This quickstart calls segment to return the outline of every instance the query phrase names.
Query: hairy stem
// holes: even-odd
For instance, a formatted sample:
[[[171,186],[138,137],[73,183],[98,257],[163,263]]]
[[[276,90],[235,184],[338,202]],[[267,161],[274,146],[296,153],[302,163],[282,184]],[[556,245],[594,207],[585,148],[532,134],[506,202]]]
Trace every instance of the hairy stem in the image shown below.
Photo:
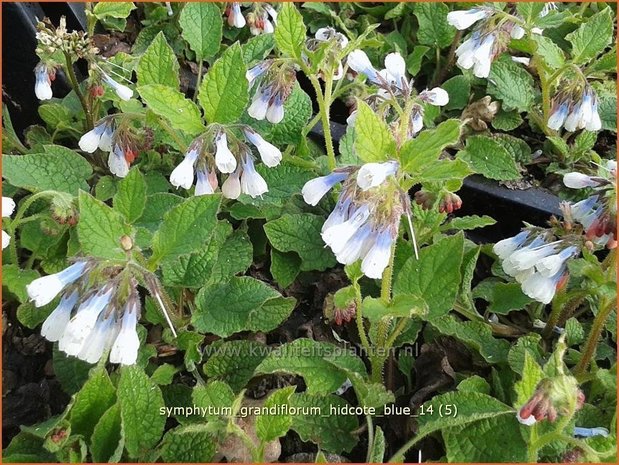
[[[604,298],[601,303],[598,313],[595,317],[585,345],[585,348],[579,361],[574,369],[574,375],[578,378],[582,377],[584,374],[595,354],[598,342],[600,338],[606,322],[610,314],[615,307],[615,301],[607,298]]]
[[[325,79],[325,84],[324,95],[319,80],[315,75],[310,74],[308,76],[315,90],[322,124],[328,160],[328,166],[331,171],[336,168],[336,161],[334,147],[330,125],[330,108],[332,101],[332,87],[333,83],[332,76],[327,76]]]
[[[67,53],[65,53],[66,68],[71,82],[72,87],[78,97],[85,114],[86,122],[86,131],[93,129],[93,124],[92,115],[89,107],[83,94],[80,89],[79,84],[77,80],[70,55]]]

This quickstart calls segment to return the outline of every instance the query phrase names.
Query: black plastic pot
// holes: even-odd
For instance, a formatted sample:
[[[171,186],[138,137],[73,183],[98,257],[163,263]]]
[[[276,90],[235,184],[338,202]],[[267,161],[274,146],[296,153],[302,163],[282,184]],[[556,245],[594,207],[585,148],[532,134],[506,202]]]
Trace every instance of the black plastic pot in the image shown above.
[[[480,242],[493,242],[512,235],[518,232],[525,222],[543,227],[552,215],[561,216],[559,206],[560,200],[557,196],[544,189],[538,188],[531,188],[524,190],[511,189],[478,175],[473,175],[466,178],[462,188],[458,193],[463,202],[462,208],[456,212],[456,216],[475,215],[489,215],[497,221],[495,225],[472,231],[468,236],[473,240]],[[331,130],[335,145],[345,133],[346,127],[340,123],[331,122]],[[316,141],[324,142],[324,132],[322,126],[319,122],[310,132],[310,137]]]

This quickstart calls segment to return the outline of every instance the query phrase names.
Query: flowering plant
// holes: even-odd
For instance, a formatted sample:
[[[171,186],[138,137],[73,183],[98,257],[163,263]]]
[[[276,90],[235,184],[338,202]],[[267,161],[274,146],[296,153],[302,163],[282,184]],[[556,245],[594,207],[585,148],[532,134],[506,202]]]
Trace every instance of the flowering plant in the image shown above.
[[[614,458],[616,391],[616,251],[617,170],[609,135],[616,132],[614,10],[603,3],[446,4],[442,3],[160,3],[104,2],[85,4],[85,31],[69,31],[65,19],[39,21],[32,85],[40,121],[22,131],[11,123],[12,108],[3,108],[3,304],[8,354],[24,339],[37,341],[37,360],[61,396],[9,428],[5,461],[204,462],[447,460],[461,462],[601,461]],[[554,214],[531,222],[522,208],[489,216],[485,205],[468,199],[465,182],[472,174],[516,189],[542,185],[556,194]],[[21,381],[8,388],[7,396],[23,395]],[[112,51],[104,45],[111,38],[123,43]],[[60,80],[72,89],[64,96]]]

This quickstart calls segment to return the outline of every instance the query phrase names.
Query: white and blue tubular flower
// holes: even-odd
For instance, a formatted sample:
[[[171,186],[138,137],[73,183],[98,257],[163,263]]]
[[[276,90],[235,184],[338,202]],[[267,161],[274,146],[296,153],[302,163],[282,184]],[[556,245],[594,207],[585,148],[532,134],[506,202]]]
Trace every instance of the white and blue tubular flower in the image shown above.
[[[598,111],[598,99],[593,90],[590,86],[586,85],[583,91],[579,94],[564,92],[559,93],[552,101],[552,107],[547,124],[549,128],[558,131],[563,126],[567,131],[572,132],[582,129],[590,131],[599,131],[602,127],[601,120]]]
[[[177,188],[181,187],[186,190],[190,189],[194,181],[194,167],[199,155],[199,149],[195,147],[190,147],[183,160],[172,172],[170,176],[170,183]]]
[[[240,184],[241,192],[248,195],[253,198],[261,196],[269,190],[266,182],[264,179],[255,169],[252,155],[248,152],[244,158],[242,164],[242,171],[240,177]]]
[[[274,33],[274,26],[277,22],[277,17],[278,15],[275,9],[268,3],[258,4],[253,5],[253,11],[247,14],[247,25],[248,23],[252,35],[259,35],[263,33]]]
[[[245,27],[246,23],[245,17],[243,15],[241,11],[240,2],[233,2],[226,8],[227,20],[229,26],[237,28],[241,28]]]
[[[113,89],[119,98],[125,101],[127,101],[131,99],[133,95],[133,91],[128,87],[120,83],[115,80],[105,72],[101,71],[102,75],[102,80]]]
[[[278,76],[266,83],[262,83],[258,86],[248,111],[249,116],[257,120],[266,120],[276,125],[281,122],[285,115],[284,105],[291,91],[295,80],[294,75],[292,80],[288,81],[281,76]],[[255,77],[252,73],[249,77],[255,80],[259,75]]]
[[[459,30],[465,30],[477,22],[493,15],[494,13],[493,9],[489,8],[478,7],[467,10],[456,10],[448,13],[447,18],[448,23]]]
[[[117,336],[112,344],[110,354],[110,362],[125,365],[132,365],[136,363],[140,341],[136,329],[140,311],[140,303],[136,296],[132,296],[127,301],[121,321],[121,326]]]
[[[204,195],[213,194],[219,186],[216,169],[221,173],[229,175],[221,187],[223,196],[230,199],[236,199],[243,193],[253,197],[260,196],[269,191],[265,180],[255,169],[253,156],[250,148],[236,137],[231,135],[233,146],[229,143],[228,135],[223,128],[218,128],[213,139],[209,141],[206,135],[200,136],[192,142],[183,160],[171,173],[170,181],[173,186],[189,189],[193,186],[196,178],[195,195]],[[243,127],[242,132],[247,142],[255,146],[264,165],[268,167],[275,167],[282,161],[281,151],[249,127]]]
[[[497,34],[490,32],[483,34],[478,31],[474,31],[471,36],[456,49],[457,65],[464,69],[469,69],[473,68],[473,73],[476,77],[485,78],[489,76],[491,65],[498,51],[497,47],[494,46],[497,44]]]
[[[596,193],[576,203],[564,203],[562,207],[565,217],[582,224],[586,239],[599,246],[604,246],[609,249],[617,247],[616,234],[617,230],[616,215],[617,209],[616,205],[617,199],[616,183],[617,165],[616,160],[607,160],[605,164],[599,165],[597,175],[589,175],[578,172],[565,173],[563,181],[567,187],[575,189],[591,189]]]
[[[105,151],[111,151],[114,137],[114,127],[113,122],[105,119],[97,124],[93,129],[82,135],[78,143],[81,150],[88,153],[93,153],[98,149]]]
[[[368,163],[359,168],[351,167],[340,168],[327,175],[308,181],[302,189],[302,194],[306,203],[314,206],[338,183],[344,184],[335,207],[323,225],[321,232],[324,242],[331,248],[339,263],[349,265],[361,259],[361,270],[367,276],[374,279],[379,279],[388,265],[391,253],[391,247],[397,236],[401,216],[410,206],[405,204],[401,196],[397,196],[398,201],[387,207],[386,197],[395,194],[394,184],[388,181],[397,173],[399,166],[394,160],[382,163]]]
[[[250,128],[245,128],[244,133],[248,141],[255,146],[258,151],[262,161],[267,167],[275,167],[281,162],[282,156],[281,151],[276,147],[268,142],[263,138],[257,132]]]
[[[34,70],[35,76],[35,93],[36,97],[40,100],[48,100],[52,98],[53,94],[51,86],[51,82],[55,74],[53,68],[49,68],[45,63],[41,62],[37,64]]]
[[[534,237],[532,232],[526,230],[513,237],[499,241],[494,245],[493,250],[502,261],[503,271],[521,284],[522,290],[526,295],[544,304],[550,303],[554,296],[558,286],[562,285],[567,277],[567,260],[579,254],[579,248],[562,240],[547,243],[545,234],[540,234]]]
[[[92,364],[96,363],[111,349],[110,362],[128,365],[136,363],[139,346],[139,339],[137,335],[137,322],[140,311],[140,306],[136,288],[138,283],[132,277],[129,294],[126,300],[119,296],[120,287],[116,280],[107,281],[100,287],[89,290],[94,262],[80,261],[59,273],[34,280],[27,288],[28,294],[37,307],[51,302],[58,294],[62,293],[59,303],[42,324],[41,335],[51,342],[58,342],[59,350]],[[121,312],[123,299],[125,308]]]
[[[12,198],[2,196],[2,217],[7,218],[11,216],[15,209],[16,205]],[[5,249],[10,243],[11,236],[3,230],[2,231],[2,249]]]
[[[397,52],[390,53],[385,57],[384,62],[385,68],[379,71],[375,69],[364,51],[358,49],[353,51],[348,55],[347,62],[349,67],[354,71],[365,76],[372,82],[380,87],[383,92],[379,92],[380,95],[388,95],[385,91],[395,94],[409,94],[412,87],[413,80],[409,80],[406,74],[406,64],[404,58]]]
[[[130,165],[126,157],[125,151],[120,144],[116,143],[113,147],[109,154],[108,159],[108,166],[111,173],[121,178],[126,177],[130,169]]]
[[[85,261],[78,261],[65,269],[57,273],[36,279],[26,286],[26,289],[29,297],[36,307],[40,307],[48,304],[66,287],[74,282],[84,274],[88,268],[88,263]]]

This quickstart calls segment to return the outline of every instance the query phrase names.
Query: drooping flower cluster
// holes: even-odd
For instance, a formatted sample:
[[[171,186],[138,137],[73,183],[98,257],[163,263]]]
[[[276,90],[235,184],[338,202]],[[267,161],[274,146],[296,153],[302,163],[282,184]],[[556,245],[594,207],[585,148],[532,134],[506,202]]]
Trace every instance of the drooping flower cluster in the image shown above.
[[[598,99],[593,89],[586,82],[583,87],[571,88],[569,85],[557,94],[552,100],[552,107],[547,124],[549,128],[558,131],[562,126],[568,131],[573,132],[580,129],[585,129],[589,131],[599,131],[602,126],[601,120],[598,111]]]
[[[274,124],[280,123],[283,119],[285,115],[284,105],[291,93],[296,82],[296,71],[291,63],[272,60],[266,60],[259,63],[247,71],[246,75],[250,88],[255,88],[255,92],[248,113],[252,118],[259,120],[265,119]]]
[[[602,246],[612,249],[617,246],[617,193],[616,184],[617,164],[616,160],[608,160],[605,166],[599,166],[598,176],[590,176],[583,173],[575,172],[565,174],[563,180],[567,187],[576,189],[591,188],[595,191],[595,194],[579,202],[572,204],[563,205],[566,217],[579,223],[583,226],[586,239],[592,241],[595,245]]]
[[[242,192],[254,198],[268,192],[268,187],[265,180],[256,170],[254,164],[254,156],[248,145],[224,127],[217,126],[194,140],[190,145],[182,161],[172,172],[170,176],[170,183],[177,188],[191,189],[196,179],[195,195],[213,194],[219,185],[216,170],[228,176],[221,186],[223,196],[230,199],[237,199]],[[257,132],[247,126],[243,126],[242,132],[246,140],[256,148],[263,163],[270,168],[278,165],[282,158],[281,151],[261,137]]]
[[[92,43],[83,31],[76,31],[68,32],[66,26],[66,18],[61,16],[58,28],[47,22],[39,22],[37,26],[37,39],[38,43],[36,51],[41,60],[34,69],[35,77],[35,94],[39,100],[50,100],[53,96],[51,83],[55,78],[57,69],[67,64],[55,63],[54,58],[59,50],[69,56],[73,63],[79,59],[85,59],[91,64],[90,69],[95,71],[95,75],[91,76],[91,80],[99,80],[110,86],[122,100],[128,100],[132,97],[133,91],[110,76],[110,74],[118,74],[111,71],[105,72],[99,62],[107,67],[107,63],[98,56],[99,51]],[[127,80],[123,77],[118,75],[120,79]]]
[[[137,156],[137,152],[133,135],[126,129],[117,129],[113,117],[105,117],[98,122],[96,126],[81,137],[78,143],[81,150],[88,153],[93,153],[98,149],[109,152],[108,161],[108,166],[112,174],[122,178],[127,175],[131,164]]]
[[[384,111],[389,111],[389,107],[380,104],[385,101],[392,99],[401,99],[405,101],[413,97],[413,79],[409,79],[406,73],[406,64],[404,58],[397,52],[391,53],[386,56],[384,62],[385,68],[379,71],[375,69],[365,52],[357,49],[352,51],[348,56],[347,61],[349,67],[354,71],[364,75],[373,83],[379,87],[378,93],[366,99],[372,108],[378,111],[378,107],[382,107]],[[422,91],[417,96],[420,102],[424,102],[436,106],[445,106],[449,101],[449,95],[445,90],[439,87]],[[410,121],[406,122],[408,129],[407,137],[412,138],[423,128],[423,108],[419,103],[415,103],[410,114]],[[353,125],[357,113],[353,111],[347,122]],[[381,115],[386,119],[390,118],[389,114]],[[395,134],[400,134],[396,129]]]
[[[277,12],[269,3],[258,3],[252,4],[250,11],[246,13],[247,17],[246,19],[241,10],[241,4],[238,2],[232,2],[226,6],[225,12],[229,26],[237,28],[242,28],[249,24],[250,31],[252,35],[258,35],[264,33],[273,33],[275,25],[277,21]]]
[[[520,39],[525,35],[525,31],[519,24],[515,23],[516,19],[495,21],[494,17],[502,11],[493,6],[481,6],[466,10],[458,10],[448,13],[447,22],[459,30],[465,30],[479,22],[476,28],[468,38],[456,49],[457,65],[464,69],[472,69],[475,76],[481,78],[488,78],[492,63],[508,46],[510,39]],[[540,12],[540,16],[545,16],[557,7],[550,1]],[[540,34],[542,30],[534,27],[530,32]]]
[[[567,266],[567,260],[577,255],[580,251],[578,244],[566,240],[552,240],[550,232],[539,228],[528,228],[511,238],[499,241],[494,245],[493,250],[502,261],[503,271],[521,284],[523,292],[529,297],[545,304],[551,303],[557,289],[565,285],[568,277]]]
[[[399,168],[398,162],[394,160],[382,163],[368,163],[359,167],[349,167],[339,168],[328,175],[316,178],[306,183],[302,190],[303,198],[307,204],[316,205],[338,182],[343,184],[336,206],[323,225],[321,232],[323,240],[332,250],[340,263],[348,265],[361,260],[361,269],[366,276],[377,279],[381,277],[390,260],[392,246],[397,238],[399,225],[402,214],[410,215],[410,204],[408,195],[400,190],[394,177]]]
[[[109,350],[110,362],[128,365],[136,363],[139,346],[137,327],[141,307],[135,278],[124,275],[118,267],[100,267],[94,260],[80,259],[61,272],[35,279],[26,288],[29,297],[37,308],[46,305],[61,295],[57,308],[47,317],[42,326],[41,333],[48,341],[57,342],[60,350],[89,363],[97,363]]]
[[[343,34],[330,27],[324,27],[317,30],[313,39],[308,39],[306,42],[307,49],[311,51],[316,51],[321,48],[325,49],[324,57],[322,59],[322,67],[318,74],[324,81],[325,73],[331,73],[333,80],[340,80],[344,75],[344,69],[342,63],[342,53],[347,46],[349,42],[348,38]]]
[[[560,416],[570,415],[582,408],[585,403],[585,395],[578,386],[578,381],[571,374],[566,374],[563,365],[563,359],[565,352],[565,334],[559,338],[558,346],[553,356],[555,362],[557,363],[554,376],[543,378],[537,385],[533,394],[518,411],[516,417],[521,424],[529,426],[543,420],[547,420],[552,423]]]
[[[12,198],[2,196],[2,217],[6,218],[10,217],[13,213],[16,205]],[[11,238],[8,233],[2,230],[2,249],[5,249],[10,243]]]

